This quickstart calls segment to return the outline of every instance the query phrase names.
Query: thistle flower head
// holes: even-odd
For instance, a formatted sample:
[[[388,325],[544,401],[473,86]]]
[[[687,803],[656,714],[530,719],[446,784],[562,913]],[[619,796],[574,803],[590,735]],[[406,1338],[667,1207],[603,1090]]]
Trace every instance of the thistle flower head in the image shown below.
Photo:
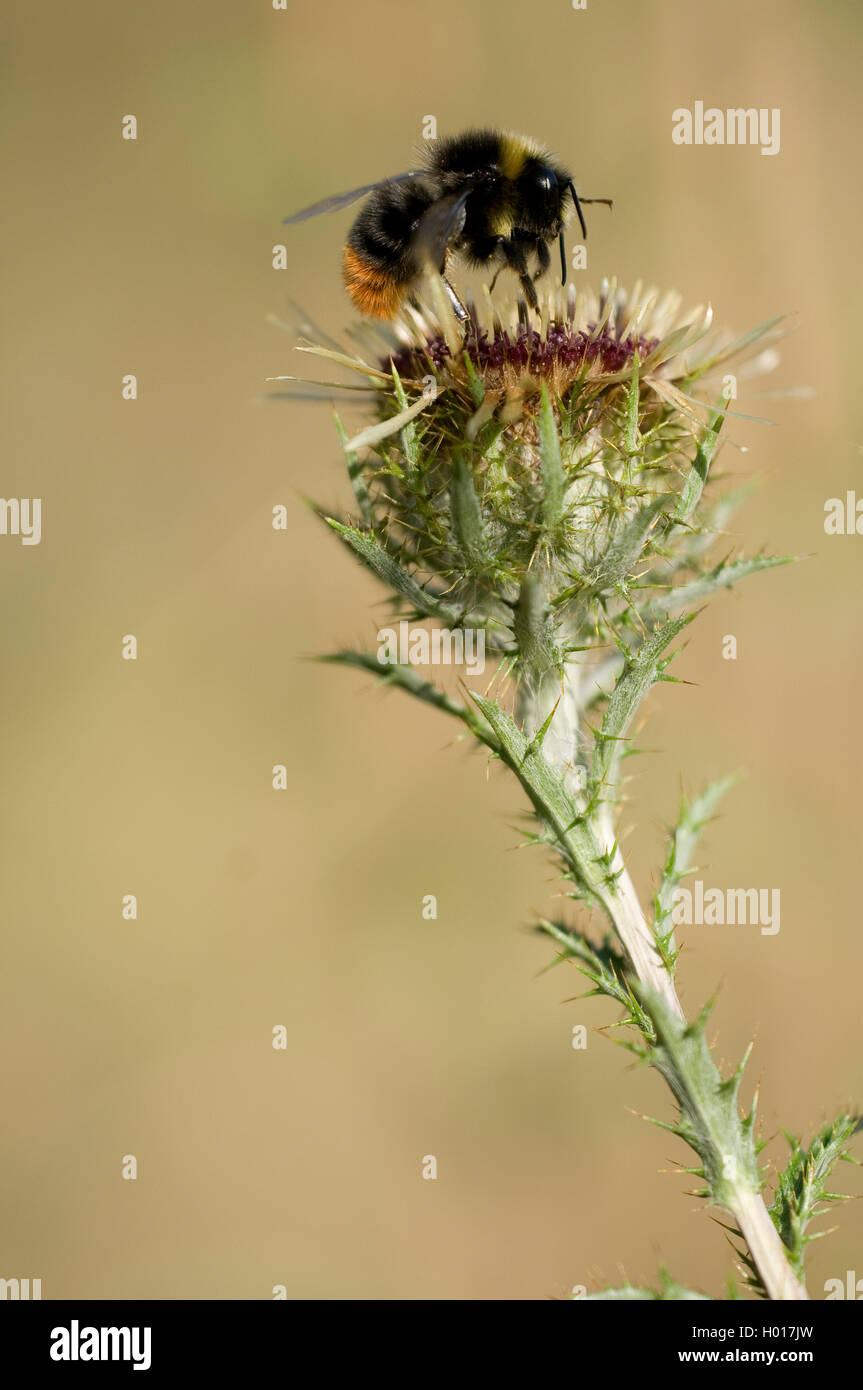
[[[393,367],[405,386],[438,397],[445,391],[472,408],[467,428],[475,434],[478,416],[513,422],[537,414],[544,384],[555,402],[598,420],[602,412],[590,407],[612,405],[619,394],[613,389],[629,382],[636,356],[641,382],[653,399],[672,400],[685,413],[703,407],[705,393],[718,394],[717,378],[735,352],[728,352],[730,337],[713,328],[711,308],[700,307],[683,315],[679,296],[643,289],[639,283],[631,293],[605,281],[597,293],[553,286],[541,300],[538,319],[520,298],[493,300],[488,289],[478,302],[469,301],[467,324],[459,325],[446,298],[438,291],[430,304],[406,307],[390,329],[370,325],[364,334],[370,357],[388,374]],[[383,398],[377,402],[382,419],[393,414]],[[757,340],[762,368],[771,364]],[[698,382],[700,387],[691,401],[684,394]],[[378,379],[384,397],[391,383]],[[738,354],[750,344],[735,344]],[[475,405],[482,387],[481,409]]]
[[[333,523],[362,560],[390,585],[401,614],[484,628],[491,645],[509,656],[509,668],[541,688],[548,676],[559,679],[573,653],[625,642],[666,613],[675,587],[702,573],[711,524],[723,516],[721,501],[711,516],[702,493],[728,405],[722,387],[729,371],[772,365],[766,345],[777,329],[774,321],[735,343],[714,328],[709,307],[684,315],[676,295],[604,283],[599,292],[553,289],[541,300],[540,315],[530,315],[524,302],[493,299],[489,291],[468,306],[467,323],[458,323],[440,281],[432,281],[430,302],[408,306],[392,326],[364,325],[356,334],[363,356],[351,355],[328,343],[304,347],[363,376],[374,420],[351,439],[343,438],[360,524]]]

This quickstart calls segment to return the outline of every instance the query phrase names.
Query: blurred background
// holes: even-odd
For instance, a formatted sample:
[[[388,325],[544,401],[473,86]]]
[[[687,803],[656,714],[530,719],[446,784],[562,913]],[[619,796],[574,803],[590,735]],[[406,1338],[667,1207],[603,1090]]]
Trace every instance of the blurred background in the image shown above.
[[[781,933],[738,927],[689,929],[680,969],[683,1003],[693,1011],[718,987],[716,1057],[733,1064],[751,1039],[769,1157],[784,1160],[783,1128],[806,1133],[863,1097],[860,1058],[861,538],[824,536],[824,501],[863,487],[863,428],[859,419],[860,9],[849,0],[732,0],[704,12],[681,0],[534,3],[334,4],[273,10],[268,3],[11,4],[3,19],[2,154],[5,296],[3,496],[43,498],[41,545],[0,537],[2,580],[2,1086],[0,1276],[42,1278],[44,1298],[270,1298],[277,1283],[293,1298],[550,1298],[593,1280],[655,1282],[661,1261],[683,1282],[720,1296],[733,1259],[724,1235],[670,1169],[691,1157],[633,1111],[672,1117],[663,1086],[596,1031],[616,1016],[604,1001],[567,1002],[583,982],[571,966],[537,975],[554,953],[527,930],[561,890],[551,861],[513,851],[523,804],[514,781],[456,742],[446,719],[353,673],[309,663],[308,654],[375,639],[382,594],[325,532],[302,499],[347,508],[348,491],[328,405],[261,404],[266,376],[309,369],[268,316],[284,316],[293,296],[334,335],[353,320],[340,286],[340,248],[350,213],[283,230],[283,216],[327,194],[408,168],[427,114],[444,133],[495,122],[545,139],[574,170],[581,191],[616,200],[591,214],[589,274],[674,287],[738,332],[783,311],[795,316],[777,374],[744,390],[738,406],[777,425],[736,424],[722,467],[761,480],[728,545],[809,556],[714,600],[674,669],[695,684],[654,692],[626,843],[646,901],[680,793],[738,766],[748,770],[704,842],[705,883],[781,889]],[[673,145],[670,113],[695,104],[781,109],[781,151]],[[863,1265],[861,1212],[848,1203],[809,1257],[810,1291]],[[770,398],[762,392],[803,384],[813,399]],[[286,241],[289,269],[272,269],[272,246]],[[138,661],[120,659],[124,634],[138,637]],[[287,765],[288,790],[271,789],[273,764]],[[288,507],[288,532],[272,530],[271,508]],[[587,1051],[570,1046],[575,1023],[589,1027]],[[421,1180],[425,1154],[438,1157],[438,1181]],[[721,659],[724,635],[738,637],[738,661]],[[124,115],[138,118],[137,141],[120,138]],[[123,895],[137,895],[138,920],[123,920]],[[120,397],[127,373],[138,376],[138,400]],[[138,1181],[121,1179],[127,1154],[138,1158]],[[842,1166],[845,1191],[863,1190],[855,1170]],[[437,921],[420,912],[428,893],[438,896]]]

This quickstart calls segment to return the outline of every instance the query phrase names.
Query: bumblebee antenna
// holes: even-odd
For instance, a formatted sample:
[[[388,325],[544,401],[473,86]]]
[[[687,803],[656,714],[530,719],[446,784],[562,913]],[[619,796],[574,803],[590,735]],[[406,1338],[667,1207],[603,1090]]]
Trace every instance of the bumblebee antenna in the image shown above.
[[[569,181],[568,187],[571,194],[579,221],[583,238],[587,237],[587,230],[580,202],[576,190],[572,181]]]
[[[586,238],[587,231],[582,210],[581,203],[588,204],[600,203],[606,205],[611,209],[613,206],[613,200],[605,198],[583,198],[580,202],[573,183],[570,181],[567,186],[571,194],[579,220],[583,237]]]
[[[562,228],[559,235],[559,242],[561,266],[561,284],[565,286],[567,275],[566,258],[564,232]]]

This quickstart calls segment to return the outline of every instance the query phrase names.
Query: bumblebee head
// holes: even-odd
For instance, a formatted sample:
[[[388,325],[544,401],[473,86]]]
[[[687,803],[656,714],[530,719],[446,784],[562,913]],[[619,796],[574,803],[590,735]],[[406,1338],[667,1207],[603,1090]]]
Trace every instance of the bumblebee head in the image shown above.
[[[529,159],[515,181],[519,206],[519,224],[527,230],[548,238],[557,236],[562,228],[565,218],[565,203],[568,196],[569,175],[560,176],[560,172],[539,159]]]

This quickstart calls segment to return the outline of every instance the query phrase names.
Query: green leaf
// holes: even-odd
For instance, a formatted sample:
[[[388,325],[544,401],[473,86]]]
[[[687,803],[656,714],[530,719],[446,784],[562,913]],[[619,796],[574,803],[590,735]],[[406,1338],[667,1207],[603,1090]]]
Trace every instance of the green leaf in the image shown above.
[[[685,482],[674,516],[676,522],[685,522],[693,514],[701,497],[707,478],[710,466],[718,444],[719,436],[724,420],[724,401],[720,406],[714,409],[704,433],[698,444],[693,462]]]
[[[653,1025],[629,987],[630,968],[622,953],[614,948],[608,940],[600,947],[594,947],[583,935],[555,923],[543,919],[536,927],[537,932],[551,938],[561,949],[557,961],[572,960],[594,987],[586,993],[585,997],[602,994],[613,999],[627,1012],[619,1025],[636,1027],[650,1043],[655,1040]]]
[[[720,800],[738,779],[735,774],[724,779],[711,783],[690,802],[682,799],[677,823],[670,836],[661,885],[654,899],[654,931],[662,957],[668,967],[672,967],[676,953],[673,946],[673,931],[668,923],[673,910],[675,889],[684,877],[696,871],[692,863],[692,857],[701,831],[713,817]]]
[[[659,1043],[649,1051],[649,1061],[664,1078],[675,1096],[680,1112],[677,1124],[665,1126],[685,1141],[698,1154],[711,1200],[727,1210],[732,1210],[734,1199],[742,1189],[760,1193],[761,1182],[753,1133],[754,1113],[744,1118],[739,1111],[738,1096],[744,1061],[731,1077],[723,1079],[717,1069],[705,1037],[705,1025],[709,1010],[703,1010],[696,1022],[688,1023],[677,1018],[659,995],[640,984],[633,984],[633,989],[653,1023]]]
[[[421,461],[417,427],[412,419],[402,427],[399,435],[402,448],[406,462],[412,471],[416,471]],[[410,406],[395,365],[391,362],[391,367],[394,385],[394,391],[400,410],[405,410]]]
[[[771,556],[763,555],[730,563],[723,561],[712,570],[694,579],[671,589],[660,598],[651,600],[642,614],[647,621],[673,611],[698,603],[723,588],[727,589],[750,575],[795,562],[801,557],[791,556]]]
[[[690,372],[683,384],[687,389],[696,381],[707,373],[713,371],[717,366],[734,357],[740,358],[747,353],[749,348],[759,345],[757,350],[761,352],[768,342],[782,335],[772,332],[778,325],[786,321],[788,315],[779,315],[762,323],[735,340],[723,346],[709,357],[704,358],[694,370]]]
[[[356,452],[348,448],[348,437],[339,415],[335,414],[335,424],[345,456],[349,477],[360,512],[362,520],[370,527],[372,520],[372,509],[370,496],[366,484],[362,465]]]
[[[631,578],[658,517],[663,511],[669,500],[668,495],[660,494],[645,502],[626,524],[621,532],[611,543],[588,579],[587,593],[582,595],[583,599],[605,593]]]
[[[639,427],[640,394],[639,383],[639,356],[637,344],[633,356],[632,376],[626,391],[624,411],[624,447],[628,458],[636,457],[641,451],[642,443]]]
[[[351,650],[343,650],[316,658],[319,662],[345,666],[362,670],[372,675],[384,684],[395,686],[437,709],[458,719],[469,727],[476,737],[493,750],[497,751],[496,743],[488,726],[478,718],[472,709],[447,695],[432,683],[422,678],[412,667],[399,664],[381,664],[374,654]]]
[[[372,533],[363,532],[340,522],[331,517],[325,517],[326,521],[372,573],[402,598],[409,602],[416,611],[424,616],[437,618],[447,626],[461,625],[463,616],[452,606],[442,601],[418,584],[409,573],[400,566]]]
[[[608,907],[607,887],[602,866],[602,851],[588,817],[574,804],[566,790],[562,779],[546,760],[540,749],[519,730],[512,719],[496,702],[469,690],[470,695],[497,739],[502,759],[516,775],[531,801],[540,819],[550,830],[583,900],[589,903]]]
[[[717,536],[722,534],[743,502],[752,494],[756,487],[756,483],[751,480],[712,501],[703,511],[701,523],[698,529],[691,532],[687,548],[688,556],[692,559],[699,557],[715,543]],[[686,564],[686,556],[681,556],[681,562]]]
[[[468,352],[464,351],[461,359],[468,381],[474,407],[478,408],[482,405],[486,392],[484,380],[479,376]]]
[[[469,571],[480,574],[486,573],[490,567],[490,559],[480,504],[475,490],[472,471],[463,454],[459,453],[454,459],[452,475],[451,498],[453,525],[458,545]]]
[[[824,1126],[806,1150],[793,1135],[786,1134],[791,1150],[791,1156],[786,1167],[780,1175],[778,1188],[769,1212],[789,1253],[790,1262],[797,1276],[802,1278],[806,1245],[815,1237],[806,1235],[807,1225],[821,1213],[820,1203],[841,1200],[844,1195],[827,1192],[826,1184],[837,1162],[849,1158],[848,1144],[852,1137],[863,1129],[863,1118],[843,1112],[835,1121]]]
[[[631,724],[641,703],[651,687],[664,677],[664,670],[671,658],[662,659],[662,653],[695,615],[690,615],[671,620],[653,633],[637,649],[625,653],[623,667],[608,701],[600,729],[594,734],[596,744],[592,769],[592,785],[597,790],[603,788],[615,799],[620,759],[625,751],[624,744]]]

